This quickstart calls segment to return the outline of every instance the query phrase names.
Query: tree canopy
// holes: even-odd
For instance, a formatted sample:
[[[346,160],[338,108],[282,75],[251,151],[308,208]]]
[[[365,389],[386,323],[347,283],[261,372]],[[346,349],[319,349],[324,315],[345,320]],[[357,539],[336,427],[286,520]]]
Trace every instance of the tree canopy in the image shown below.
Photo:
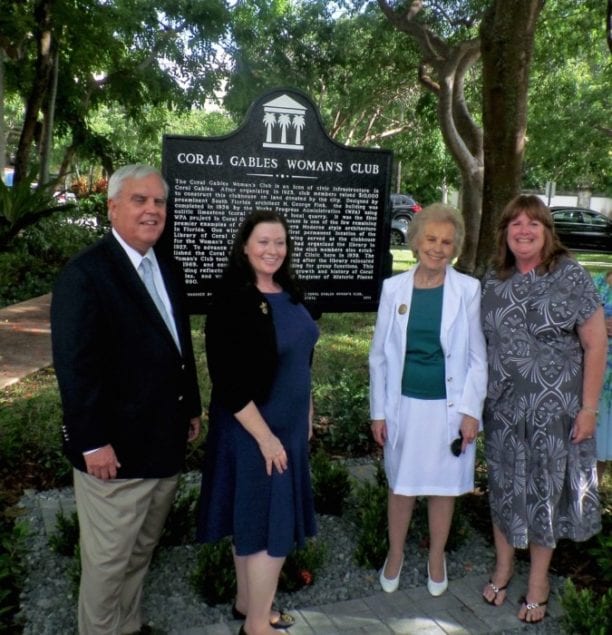
[[[344,144],[392,148],[396,159],[395,190],[409,191],[424,203],[439,200],[442,190],[449,185],[462,190],[464,209],[474,210],[468,226],[468,261],[473,263],[481,201],[485,201],[485,214],[494,216],[503,198],[513,187],[537,188],[554,179],[559,190],[586,187],[597,192],[611,192],[610,103],[611,57],[607,48],[606,9],[599,0],[522,0],[513,4],[496,0],[441,0],[397,2],[378,0],[243,0],[239,2],[176,0],[22,0],[4,4],[0,17],[0,164],[9,156],[15,160],[17,182],[37,166],[41,183],[49,172],[59,178],[97,165],[110,173],[118,162],[138,160],[159,161],[162,132],[222,133],[241,120],[253,99],[267,89],[285,84],[303,90],[317,103],[331,136]],[[520,52],[527,26],[514,21],[516,43],[506,37],[507,51],[493,50],[499,44],[503,13],[518,20],[528,8],[536,9],[532,64],[526,67],[530,77],[525,111],[503,115],[524,138],[525,158],[522,169],[497,187],[498,199],[486,187],[485,167],[487,118],[502,116],[486,98],[500,54],[509,63],[509,50]],[[216,95],[228,114],[203,113],[205,103]],[[510,171],[493,166],[489,172],[503,176]],[[506,88],[518,71],[509,68]],[[494,65],[487,72],[487,51]]]

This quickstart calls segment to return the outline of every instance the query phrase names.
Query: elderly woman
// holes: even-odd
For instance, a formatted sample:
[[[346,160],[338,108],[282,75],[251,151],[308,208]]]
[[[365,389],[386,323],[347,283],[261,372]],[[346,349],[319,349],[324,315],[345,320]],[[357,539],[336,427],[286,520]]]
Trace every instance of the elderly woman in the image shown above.
[[[529,548],[530,566],[527,593],[521,600],[518,618],[531,624],[543,620],[550,589],[547,571],[558,539],[586,540],[601,529],[597,491],[595,433],[598,402],[604,373],[607,344],[602,305],[589,274],[572,259],[556,237],[549,209],[536,196],[518,196],[504,208],[497,232],[497,251],[493,267],[483,278],[482,316],[489,363],[489,384],[484,413],[485,448],[489,477],[490,502],[497,560],[493,574],[483,591],[484,600],[499,607],[504,601],[512,574],[515,548]]]
[[[453,515],[455,497],[474,490],[475,439],[478,433],[487,380],[485,344],[480,324],[480,284],[477,280],[454,270],[450,264],[461,249],[464,233],[462,220],[453,208],[435,203],[415,216],[409,229],[409,244],[419,262],[413,268],[384,282],[369,359],[370,383],[371,430],[375,441],[384,448],[384,464],[389,487],[388,501],[389,551],[378,579],[384,591],[393,592],[398,588],[406,537],[417,496],[427,496],[430,540],[427,587],[432,596],[442,595],[448,586],[444,553]]]

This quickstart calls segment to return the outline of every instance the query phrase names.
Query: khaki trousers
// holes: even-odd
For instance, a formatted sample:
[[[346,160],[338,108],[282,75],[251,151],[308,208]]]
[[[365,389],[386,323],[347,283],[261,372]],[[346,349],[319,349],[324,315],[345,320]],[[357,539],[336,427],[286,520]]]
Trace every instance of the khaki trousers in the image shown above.
[[[80,635],[118,635],[137,632],[142,626],[141,606],[143,582],[154,550],[159,540],[178,485],[178,475],[160,479],[118,479],[107,481],[101,480],[75,469],[73,473],[77,510],[80,527],[80,552],[82,569],[79,596],[78,619]]]

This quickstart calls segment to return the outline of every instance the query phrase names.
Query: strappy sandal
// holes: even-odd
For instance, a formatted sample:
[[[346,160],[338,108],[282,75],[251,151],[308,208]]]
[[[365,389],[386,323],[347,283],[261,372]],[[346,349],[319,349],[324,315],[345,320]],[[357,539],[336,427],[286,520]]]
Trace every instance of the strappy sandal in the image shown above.
[[[527,602],[526,596],[522,596],[519,600],[519,604],[526,609],[525,618],[518,618],[523,622],[529,624],[535,624],[541,622],[547,615],[546,610],[540,619],[536,620],[528,620],[526,619],[529,612],[536,609],[544,606],[548,604],[548,597],[545,601],[539,602]]]
[[[485,602],[490,605],[498,607],[498,606],[502,606],[505,600],[498,604],[496,602],[497,597],[500,592],[507,590],[512,578],[511,576],[504,586],[499,587],[494,584],[490,578],[487,586],[488,586],[495,594],[492,600],[487,599],[483,593],[482,597]]]
[[[274,621],[270,618],[270,626],[275,629],[285,629],[289,628],[295,624],[295,618],[284,610],[273,607],[272,611],[278,613],[278,619]],[[236,605],[234,604],[231,609],[232,615],[234,619],[243,621],[246,619],[246,615],[237,609]]]

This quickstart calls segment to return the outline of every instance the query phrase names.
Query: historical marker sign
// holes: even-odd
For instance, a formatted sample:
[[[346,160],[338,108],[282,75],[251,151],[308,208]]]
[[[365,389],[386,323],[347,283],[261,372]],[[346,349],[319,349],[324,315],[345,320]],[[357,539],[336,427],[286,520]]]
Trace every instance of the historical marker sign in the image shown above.
[[[252,104],[244,124],[232,134],[222,137],[207,138],[166,135],[163,142],[163,173],[170,186],[167,226],[160,247],[170,251],[184,264],[191,309],[195,312],[205,312],[218,279],[223,269],[237,227],[248,212],[255,209],[274,209],[286,217],[295,243],[294,266],[305,288],[308,301],[322,311],[375,311],[383,277],[389,274],[389,220],[386,211],[390,181],[392,154],[388,151],[346,147],[331,140],[324,130],[316,107],[305,94],[291,89],[278,89],[264,95]]]

